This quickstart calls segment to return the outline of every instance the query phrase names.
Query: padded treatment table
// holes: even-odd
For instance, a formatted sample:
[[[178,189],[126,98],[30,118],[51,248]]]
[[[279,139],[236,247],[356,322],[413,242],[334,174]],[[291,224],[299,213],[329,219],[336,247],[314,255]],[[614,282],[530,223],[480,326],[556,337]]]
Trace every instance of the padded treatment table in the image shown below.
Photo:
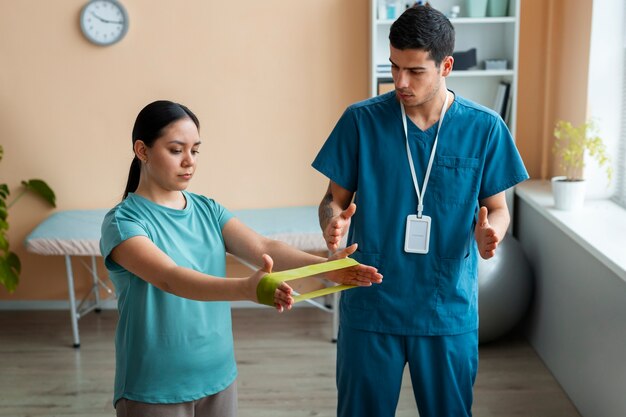
[[[74,347],[80,347],[78,320],[83,316],[93,310],[99,311],[103,301],[100,296],[100,287],[104,288],[109,295],[107,299],[115,296],[113,290],[98,276],[96,266],[96,257],[101,257],[99,242],[101,234],[101,224],[108,209],[96,209],[92,210],[69,210],[56,212],[40,223],[25,239],[25,246],[29,252],[44,255],[64,256],[65,259]],[[303,206],[297,207],[237,210],[231,212],[245,224],[260,234],[273,239],[282,241],[307,252],[324,253],[327,249],[318,222],[317,206]],[[89,257],[91,261],[89,265],[83,262],[84,266],[89,270],[93,281],[91,289],[77,305],[74,287],[74,274],[72,266],[72,257]],[[337,308],[328,307],[313,300],[305,300],[321,309],[333,313],[333,341],[336,340],[338,325]],[[337,305],[337,292],[333,296],[333,306]],[[258,268],[243,263],[251,268]]]

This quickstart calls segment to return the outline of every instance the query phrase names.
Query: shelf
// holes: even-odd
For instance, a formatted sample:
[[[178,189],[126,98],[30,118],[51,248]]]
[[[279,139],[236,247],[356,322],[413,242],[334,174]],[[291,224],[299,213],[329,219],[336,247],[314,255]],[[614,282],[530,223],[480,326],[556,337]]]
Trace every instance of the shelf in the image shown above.
[[[483,77],[506,76],[513,76],[515,71],[511,70],[454,70],[454,68],[448,77]]]
[[[485,77],[508,76],[514,76],[514,70],[454,70],[450,73],[449,77]],[[389,79],[392,78],[392,74],[389,72],[376,72],[376,78],[385,78]]]
[[[449,19],[453,25],[462,24],[488,24],[509,23],[515,23],[517,19],[514,17],[488,17],[480,18],[460,17],[462,18]]]
[[[458,18],[450,19],[450,21],[453,25],[464,24],[489,24],[512,23],[516,23],[517,18],[513,16],[509,16],[505,17],[488,17],[480,18],[462,17]],[[386,26],[390,26],[396,19],[377,19],[376,22],[377,25]]]

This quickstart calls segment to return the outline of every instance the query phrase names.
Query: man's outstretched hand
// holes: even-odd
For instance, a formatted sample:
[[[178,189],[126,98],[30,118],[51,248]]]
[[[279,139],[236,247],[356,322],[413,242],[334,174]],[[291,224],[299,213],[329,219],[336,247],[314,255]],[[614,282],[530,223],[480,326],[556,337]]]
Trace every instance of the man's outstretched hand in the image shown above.
[[[360,264],[355,266],[329,272],[326,274],[326,278],[336,283],[340,284],[362,286],[370,286],[374,283],[379,285],[382,281],[383,277],[374,266]],[[335,253],[327,259],[330,261],[345,258],[356,252],[357,247],[356,243]]]
[[[338,215],[332,218],[323,232],[323,236],[330,252],[333,253],[338,249],[341,241],[348,229],[351,217],[356,213],[356,205],[352,203]]]
[[[495,252],[500,240],[494,228],[490,224],[488,218],[488,209],[484,206],[480,208],[478,215],[478,220],[475,229],[475,240],[476,240],[480,256],[485,259],[489,259],[495,255]]]

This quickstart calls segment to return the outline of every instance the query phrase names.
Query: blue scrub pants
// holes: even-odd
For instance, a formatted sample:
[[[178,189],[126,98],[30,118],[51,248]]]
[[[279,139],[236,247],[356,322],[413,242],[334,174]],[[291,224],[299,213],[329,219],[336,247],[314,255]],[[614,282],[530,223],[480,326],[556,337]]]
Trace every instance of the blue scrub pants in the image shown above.
[[[458,335],[448,336],[404,336],[358,330],[340,326],[337,344],[337,363],[338,417],[394,417],[400,393],[404,367],[408,362],[414,394],[420,417],[460,417],[472,415],[473,388],[478,366],[478,332],[474,331]]]

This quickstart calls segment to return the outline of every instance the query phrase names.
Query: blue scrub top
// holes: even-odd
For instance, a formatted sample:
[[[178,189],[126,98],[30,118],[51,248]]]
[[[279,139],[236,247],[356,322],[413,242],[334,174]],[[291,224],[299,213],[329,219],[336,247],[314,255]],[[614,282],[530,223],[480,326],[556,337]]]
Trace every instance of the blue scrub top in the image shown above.
[[[418,202],[408,163],[400,106],[393,91],[350,106],[342,116],[312,164],[314,168],[342,187],[355,193],[356,212],[352,219],[348,237],[349,244],[358,243],[359,247],[353,257],[362,263],[377,267],[384,276],[383,284],[349,290],[342,293],[340,311],[341,325],[364,330],[406,335],[447,335],[463,333],[478,329],[477,247],[474,238],[474,226],[480,200],[494,195],[529,178],[506,124],[495,112],[456,95],[442,123],[435,157],[424,200],[424,214],[432,218],[429,254],[414,254],[403,251],[407,215],[415,214]],[[437,123],[423,132],[407,118],[409,142],[419,186],[423,187],[425,173],[437,130]]]

